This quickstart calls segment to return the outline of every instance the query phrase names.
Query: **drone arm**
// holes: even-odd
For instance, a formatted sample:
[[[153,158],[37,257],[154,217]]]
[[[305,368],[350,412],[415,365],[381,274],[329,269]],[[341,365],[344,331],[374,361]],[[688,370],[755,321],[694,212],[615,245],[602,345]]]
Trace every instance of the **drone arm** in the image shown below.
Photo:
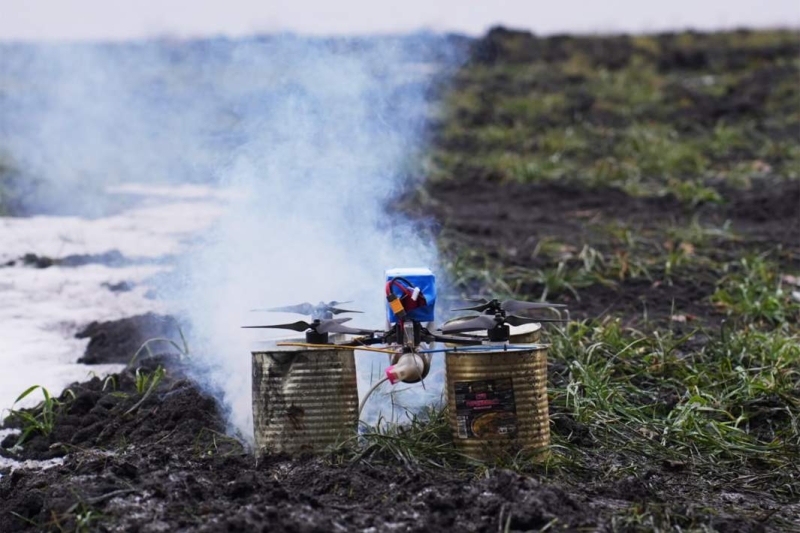
[[[441,335],[429,332],[426,329],[423,333],[423,337],[426,342],[439,342],[463,345],[480,345],[483,341],[479,338],[468,338],[455,336]]]
[[[340,344],[343,346],[368,346],[376,344],[388,344],[387,340],[387,335],[380,332],[375,332],[381,334],[374,334],[370,336],[357,337],[345,343]]]

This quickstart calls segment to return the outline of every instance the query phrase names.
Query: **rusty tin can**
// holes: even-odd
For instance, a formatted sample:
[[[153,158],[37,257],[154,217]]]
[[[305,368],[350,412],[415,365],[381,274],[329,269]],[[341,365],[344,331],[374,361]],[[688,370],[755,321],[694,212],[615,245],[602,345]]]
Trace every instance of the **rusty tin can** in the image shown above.
[[[547,386],[547,347],[543,344],[511,349],[487,346],[485,350],[456,350],[447,352],[445,356],[449,420],[456,448],[466,455],[479,460],[492,460],[502,456],[515,455],[521,452],[534,460],[544,460],[550,440]]]
[[[358,408],[358,396],[355,360],[353,351],[328,348],[299,349],[295,347],[281,347],[275,346],[262,351],[253,351],[253,412],[256,450],[258,454],[273,453],[317,453],[355,434],[357,426]]]

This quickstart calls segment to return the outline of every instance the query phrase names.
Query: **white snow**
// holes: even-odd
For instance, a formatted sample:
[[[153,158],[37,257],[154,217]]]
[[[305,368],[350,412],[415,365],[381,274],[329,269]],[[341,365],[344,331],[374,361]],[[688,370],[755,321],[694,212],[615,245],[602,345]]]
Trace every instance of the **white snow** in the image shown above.
[[[62,464],[63,464],[63,458],[57,458],[46,460],[30,460],[20,461],[0,456],[0,469],[10,469],[12,472],[17,469],[45,469]],[[0,430],[0,442],[8,435],[18,435],[20,431],[13,429],[7,429],[3,430]],[[0,480],[4,476],[0,473]]]
[[[127,258],[155,258],[180,251],[183,241],[203,228],[221,212],[219,201],[212,199],[189,201],[177,199],[167,202],[153,203],[123,212],[117,215],[98,219],[87,219],[76,217],[39,216],[26,218],[0,218],[0,264],[29,253],[55,258],[76,254],[96,254],[118,249]]]
[[[150,287],[142,283],[155,274],[170,269],[172,265],[159,263],[120,267],[116,268],[97,264],[74,267],[53,266],[43,269],[19,265],[0,269],[0,419],[10,409],[19,394],[33,384],[41,385],[57,395],[72,382],[86,379],[92,372],[101,375],[120,369],[117,365],[81,365],[76,363],[89,341],[73,337],[81,328],[94,320],[111,320],[151,311],[164,311],[161,304],[144,296]],[[197,186],[153,189],[153,195],[144,187],[129,186],[111,192],[132,193],[142,196],[135,207],[106,218],[86,219],[75,217],[40,216],[25,218],[0,218],[0,265],[29,253],[58,258],[73,254],[99,254],[118,249],[127,259],[154,258],[179,254],[189,246],[190,239],[209,227],[223,211],[225,195],[214,190]],[[118,283],[123,281],[134,282],[134,290],[114,293],[101,285]],[[20,403],[29,406],[41,400],[41,393],[37,391]]]

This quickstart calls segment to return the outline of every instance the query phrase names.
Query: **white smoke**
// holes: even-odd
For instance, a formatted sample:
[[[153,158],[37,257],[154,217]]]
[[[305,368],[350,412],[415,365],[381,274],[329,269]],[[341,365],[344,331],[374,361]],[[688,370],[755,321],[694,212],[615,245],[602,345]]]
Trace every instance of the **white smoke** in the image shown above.
[[[236,85],[248,74],[261,91],[279,93],[264,115],[243,118],[249,141],[236,150],[230,165],[221,172],[223,182],[244,193],[197,256],[190,259],[186,297],[195,331],[202,333],[208,353],[219,372],[212,373],[231,406],[235,425],[249,435],[250,415],[250,344],[266,336],[264,330],[243,332],[240,325],[287,321],[279,315],[253,315],[248,309],[322,300],[355,300],[354,306],[368,312],[356,320],[363,326],[381,327],[383,315],[383,273],[386,268],[411,264],[437,265],[435,248],[418,235],[410,224],[391,219],[385,208],[407,178],[402,171],[421,138],[421,123],[406,116],[421,112],[424,85],[413,79],[412,65],[391,46],[359,53],[334,52],[326,47],[294,46],[279,47],[280,62],[264,58],[253,65],[251,53],[244,52],[250,61],[231,67],[231,83]]]
[[[230,408],[232,425],[246,435],[251,435],[250,350],[252,343],[267,336],[263,330],[241,330],[240,325],[298,320],[297,316],[252,314],[249,309],[323,300],[355,300],[352,306],[367,312],[354,318],[353,326],[382,327],[384,314],[383,273],[386,268],[405,266],[437,266],[436,247],[412,224],[386,209],[414,177],[409,170],[422,143],[430,110],[427,99],[434,73],[441,73],[449,57],[445,39],[422,35],[415,38],[345,41],[309,40],[287,36],[239,41],[149,42],[120,45],[2,45],[0,84],[9,97],[0,100],[0,148],[9,152],[20,169],[46,184],[27,198],[30,210],[69,210],[89,215],[118,208],[99,193],[108,183],[131,182],[171,183],[204,182],[235,191],[234,199],[214,229],[179,264],[178,274],[159,288],[159,294],[177,305],[190,319],[193,355],[212,389],[221,393],[223,403]],[[29,93],[12,85],[20,80],[42,84]],[[370,360],[359,361],[362,377],[375,367]]]

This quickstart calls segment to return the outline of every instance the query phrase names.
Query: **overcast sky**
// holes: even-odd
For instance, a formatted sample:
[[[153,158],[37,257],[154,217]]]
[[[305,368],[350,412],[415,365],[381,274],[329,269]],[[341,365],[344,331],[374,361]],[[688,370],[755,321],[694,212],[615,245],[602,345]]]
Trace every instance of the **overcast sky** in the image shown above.
[[[121,39],[165,35],[181,37],[216,35],[238,36],[255,33],[282,31],[321,35],[396,33],[424,29],[478,34],[497,24],[529,29],[538,33],[583,32],[655,31],[669,29],[712,29],[738,27],[800,26],[800,0],[558,0],[397,0],[390,2],[367,0],[230,0],[212,2],[204,0],[0,0],[0,39],[49,40]]]

